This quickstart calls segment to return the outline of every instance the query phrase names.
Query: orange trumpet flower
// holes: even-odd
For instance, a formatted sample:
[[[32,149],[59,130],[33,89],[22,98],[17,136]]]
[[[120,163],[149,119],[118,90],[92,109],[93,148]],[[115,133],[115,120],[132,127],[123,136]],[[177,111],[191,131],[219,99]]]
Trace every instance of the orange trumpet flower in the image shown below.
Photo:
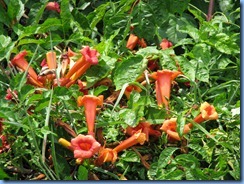
[[[182,72],[177,71],[165,70],[158,70],[158,71],[153,73],[153,74],[150,76],[156,80],[156,96],[157,102],[160,107],[163,105],[168,109],[170,96],[171,89],[171,85],[172,81]]]
[[[200,109],[200,113],[199,115],[195,117],[193,121],[199,124],[203,122],[203,121],[210,120],[214,120],[218,119],[218,115],[216,111],[214,106],[209,104],[210,103],[205,102],[201,104]],[[190,122],[189,126],[191,127],[193,126]]]
[[[27,51],[25,50],[23,51],[18,54],[11,60],[11,64],[14,66],[16,66],[22,70],[25,71],[29,72],[28,73],[28,75],[30,79],[29,82],[34,85],[39,87],[43,87],[43,84],[37,80],[38,77],[36,73],[32,67],[30,66],[29,65],[29,64],[25,58],[26,54],[27,56]]]
[[[76,63],[74,65],[69,71],[66,75],[65,78],[69,78],[73,81],[77,80],[80,76],[84,74],[91,65],[97,65],[98,63],[98,59],[99,53],[95,50],[90,49],[90,48],[88,45],[81,50],[82,57],[78,59]]]
[[[98,97],[91,95],[87,95],[83,96],[79,96],[77,100],[78,106],[82,106],[82,104],[85,108],[85,114],[88,131],[88,134],[94,136],[94,130],[96,114],[96,108],[98,105],[101,106],[103,105],[103,95],[99,95]]]
[[[52,51],[48,52],[46,54],[46,61],[49,69],[56,69],[57,65],[56,57],[56,53]]]
[[[162,127],[159,129],[165,132],[170,137],[168,138],[172,140],[176,140],[180,141],[181,139],[176,129],[177,129],[177,118],[172,118],[168,120],[166,120],[164,121]],[[183,134],[187,134],[191,129],[189,126],[189,124],[186,124],[184,127]]]
[[[127,42],[126,47],[131,50],[133,50],[137,44],[139,40],[139,37],[135,36],[137,35],[132,34],[131,33]]]
[[[205,103],[201,104],[200,111],[201,113],[197,116],[195,117],[193,121],[199,124],[207,120],[214,120],[218,119],[218,115],[213,105],[208,104],[210,103],[204,102]],[[170,139],[176,140],[180,140],[180,138],[176,130],[177,124],[177,120],[176,118],[172,118],[168,120],[166,120],[164,121],[162,127],[159,129],[167,133]],[[184,126],[183,134],[187,134],[191,129],[193,127],[193,123],[189,123]]]
[[[34,80],[35,80],[39,87],[40,86],[41,88],[42,84],[41,83],[37,81],[37,75],[34,69],[30,66],[28,65],[30,64],[26,61],[25,57],[27,54],[26,50],[23,51],[18,54],[11,60],[11,64],[18,67],[24,71],[26,71],[28,68],[28,71],[27,71],[30,77]],[[29,68],[27,67],[29,66]]]
[[[146,136],[145,133],[143,133],[142,134],[141,129],[136,132],[130,137],[127,139],[123,141],[117,146],[113,149],[109,148],[101,148],[99,152],[99,155],[96,161],[96,164],[99,165],[100,165],[105,162],[110,162],[114,163],[116,161],[117,157],[117,155],[119,152],[129,148],[139,143],[139,144],[143,145],[146,140]]]
[[[106,148],[102,147],[99,152],[99,155],[95,162],[96,165],[99,166],[106,162],[110,162],[114,163],[117,159],[117,152],[110,148]]]
[[[204,102],[205,103],[201,104],[200,108],[200,112],[201,112],[194,120],[195,122],[200,123],[206,120],[214,120],[218,119],[218,115],[216,111],[214,106],[209,104],[210,103]]]
[[[87,158],[91,158],[93,155],[99,151],[101,144],[97,142],[93,136],[89,135],[85,135],[79,134],[78,136],[72,139],[71,140],[71,147],[73,148],[74,154],[74,158],[78,158],[83,160],[83,159]]]
[[[142,131],[146,136],[146,141],[149,141],[149,135],[156,136],[154,137],[159,137],[161,136],[161,132],[157,130],[154,129],[152,125],[148,122],[140,122],[136,127],[132,127],[128,126],[125,131],[128,135],[132,135],[137,132],[137,131],[141,129]]]
[[[139,144],[143,145],[146,140],[146,136],[145,133],[142,133],[141,130],[139,130],[130,137],[127,139],[123,141],[117,146],[112,150],[117,152],[117,153],[130,147],[135,145],[139,143]]]
[[[171,42],[164,38],[160,44],[160,45],[162,49],[163,50],[164,50],[173,46],[172,42]]]

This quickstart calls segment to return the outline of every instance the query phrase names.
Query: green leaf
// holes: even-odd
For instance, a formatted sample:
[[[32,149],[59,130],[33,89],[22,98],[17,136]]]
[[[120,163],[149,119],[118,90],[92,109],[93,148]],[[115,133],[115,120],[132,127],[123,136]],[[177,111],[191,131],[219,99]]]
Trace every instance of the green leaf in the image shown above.
[[[69,0],[62,0],[61,3],[61,9],[60,16],[61,18],[64,31],[66,31],[70,28],[70,24],[73,19],[72,14],[71,16],[71,11],[69,5]]]
[[[189,4],[190,0],[166,0],[165,3],[166,3],[166,7],[168,8],[170,13],[177,13],[181,15],[187,8],[188,6],[188,2]]]
[[[44,109],[48,106],[49,102],[49,99],[42,99],[44,100],[40,100],[38,104],[37,104],[35,108],[35,112],[36,112],[40,111]]]
[[[70,174],[71,171],[69,163],[68,163],[64,157],[60,154],[56,152],[57,165],[57,170],[59,173],[61,179],[65,179],[69,180]]]
[[[86,73],[87,86],[88,88],[94,85],[95,83],[104,78],[109,74],[110,70],[109,66],[102,60],[100,60],[98,65],[90,66],[92,67],[88,69]]]
[[[139,77],[145,69],[147,64],[147,60],[145,59],[143,59],[143,57],[139,55],[135,56],[132,56],[121,61],[117,66],[114,71],[113,80],[115,84],[117,90],[121,89],[124,84],[126,83],[135,82],[138,76]]]
[[[225,69],[230,63],[234,63],[228,58],[226,57],[222,57],[218,60],[218,64],[217,62],[218,66],[219,69]]]
[[[20,82],[22,79],[24,75],[24,73],[17,73],[12,79],[10,82],[10,87],[11,89],[15,89],[19,87],[20,83]],[[24,84],[26,82],[26,78],[27,77],[24,78],[25,81],[23,81]]]
[[[147,120],[148,121],[154,124],[158,124],[162,123],[165,119],[165,118],[167,115],[167,113],[165,109],[160,109],[156,106],[154,107],[147,107],[146,110],[146,116],[145,116]]]
[[[171,157],[175,151],[179,149],[180,148],[172,147],[168,147],[164,149],[161,153],[159,157],[158,164],[158,165],[157,169],[159,170],[164,168],[168,165],[170,160],[171,160]]]
[[[88,180],[88,170],[85,168],[87,167],[85,167],[81,165],[80,165],[78,169],[78,175],[77,176],[78,180]]]
[[[186,120],[186,119],[181,113],[179,116],[178,114],[177,121],[177,131],[180,137],[182,137],[183,133]]]
[[[100,95],[100,94],[108,89],[108,86],[100,85],[102,86],[97,86],[99,87],[95,88],[93,94],[96,96]]]
[[[22,39],[18,42],[18,46],[29,44],[33,44],[31,43],[38,44],[44,44],[45,42],[45,40],[41,39],[38,40],[34,39]]]
[[[148,41],[153,41],[152,39],[155,35],[156,31],[155,30],[156,24],[155,26],[156,21],[154,16],[153,15],[153,11],[149,5],[148,7],[148,4],[141,1],[138,4],[134,9],[132,13],[133,18],[132,20],[132,24],[135,24],[134,31],[138,37],[143,38]]]
[[[150,58],[157,59],[161,54],[161,53],[157,48],[156,46],[148,46],[144,48],[140,48],[136,53],[137,55],[139,54],[143,56],[144,58],[148,58],[152,59]]]
[[[171,15],[169,20],[167,24],[168,25],[162,26],[164,27],[160,29],[159,32],[160,33],[162,38],[166,36],[164,35],[166,32],[167,36],[168,40],[169,40],[174,43],[176,43],[180,40],[184,38],[186,38],[187,34],[185,33],[180,32],[181,27],[185,25],[187,21],[186,18],[182,17],[176,17],[173,15]]]
[[[21,0],[16,0],[14,1],[10,1],[8,5],[8,9],[7,13],[9,17],[12,21],[16,19],[18,22],[24,13],[24,5]]]
[[[220,33],[215,36],[216,37],[210,38],[210,40],[214,45],[216,49],[223,53],[230,54],[239,54],[240,52],[240,48],[238,44],[237,46],[237,43],[233,41],[233,38],[229,36],[228,35],[223,33]]]
[[[12,38],[7,36],[1,35],[0,36],[0,61],[4,59],[5,57],[8,61],[11,53],[11,49],[12,50],[15,44],[15,42],[11,39]]]
[[[10,26],[11,21],[6,11],[3,7],[4,6],[0,6],[0,22],[4,23],[6,26]],[[2,34],[1,36],[3,36]],[[1,41],[0,43],[2,43]]]
[[[204,158],[208,156],[205,149],[201,146],[197,144],[189,144],[186,146],[193,150],[199,154]]]
[[[121,160],[128,162],[135,162],[139,163],[140,161],[140,159],[138,155],[133,151],[125,151],[120,157]]]
[[[26,85],[22,87],[20,91],[20,94],[18,95],[20,100],[22,101],[26,100],[29,95],[34,93],[35,91],[34,87],[30,85]]]
[[[192,55],[193,54],[192,56],[196,59],[201,60],[203,61],[205,65],[208,65],[209,61],[210,63],[211,57],[211,52],[210,48],[207,44],[201,43],[197,44],[195,44],[191,51]]]
[[[62,26],[61,20],[56,18],[49,18],[42,24],[41,25],[41,26],[36,29],[37,33],[41,33],[51,31],[61,30],[60,29]]]
[[[209,82],[209,76],[210,78],[209,73],[210,73],[209,70],[208,63],[205,63],[203,60],[199,59],[193,59],[189,61],[192,65],[195,68],[193,68],[196,79],[197,79],[204,82]]]
[[[182,155],[177,155],[175,158],[175,160],[177,163],[178,164],[185,168],[190,168],[192,169],[197,168],[201,165],[200,164],[197,158],[194,156],[190,154],[180,154]]]
[[[185,173],[187,181],[188,180],[209,180],[209,176],[208,178],[207,176],[205,173],[204,174],[202,170],[198,168],[193,168],[195,169],[186,169]]]
[[[131,17],[122,13],[115,12],[111,10],[109,10],[105,15],[103,19],[105,25],[107,25],[104,28],[104,37],[108,39],[109,38],[113,35],[115,35],[114,39],[113,37],[114,42],[118,42],[121,40],[125,39],[125,37],[127,34],[129,30],[126,28],[130,26],[130,21]]]
[[[124,122],[128,125],[133,127],[137,125],[140,119],[137,115],[137,112],[135,110],[131,109],[124,109],[120,111],[120,115],[122,119],[123,117]]]
[[[190,122],[194,124],[193,125],[203,132],[209,137],[216,142],[218,142],[206,129],[199,124],[194,122],[195,121]]]
[[[157,173],[158,169],[157,170],[158,165],[157,162],[153,162],[150,166],[150,168],[147,173],[148,178],[151,180],[155,180],[156,178]]]
[[[43,135],[47,134],[51,134],[57,137],[57,134],[51,131],[48,126],[44,126],[41,128],[41,132]]]
[[[10,178],[7,174],[7,172],[6,174],[2,168],[0,168],[0,180],[2,180]]]
[[[161,65],[163,69],[176,70],[178,69],[176,65],[177,56],[176,58],[175,53],[173,49],[171,48],[168,49],[162,50],[161,49],[160,65]]]
[[[188,8],[189,12],[191,12],[197,20],[201,23],[205,21],[206,20],[206,16],[203,11],[202,11],[193,5],[191,3],[190,6]],[[203,4],[203,5],[207,3],[201,1],[197,1],[198,6],[199,4]],[[204,6],[199,5],[202,7]]]
[[[35,18],[33,22],[36,24],[38,24],[46,7],[46,2],[47,4],[48,0],[45,0],[41,6],[41,8],[39,3],[33,4],[36,5],[38,7],[38,11],[36,12],[35,13],[35,17],[34,15]],[[36,9],[36,8],[33,7],[33,9],[37,10]]]
[[[176,58],[184,75],[192,81],[195,81],[195,71],[196,65],[194,65],[195,63],[188,61],[187,58],[181,56],[177,56]]]
[[[165,173],[158,176],[157,179],[158,180],[181,180],[183,178],[184,174],[185,173],[181,170],[177,169],[175,170],[171,170]]]
[[[98,7],[92,12],[87,16],[88,20],[89,20],[91,29],[93,30],[98,23],[98,22],[102,20],[107,9],[108,7],[109,9],[110,2],[106,2],[108,3],[102,4]],[[106,23],[105,25],[107,25]]]

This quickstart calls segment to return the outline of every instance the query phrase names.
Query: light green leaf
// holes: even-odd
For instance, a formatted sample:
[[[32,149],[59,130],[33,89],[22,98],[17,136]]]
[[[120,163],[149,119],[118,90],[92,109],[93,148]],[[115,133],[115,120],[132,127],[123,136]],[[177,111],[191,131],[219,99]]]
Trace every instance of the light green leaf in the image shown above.
[[[124,84],[127,83],[135,82],[136,80],[142,73],[145,69],[147,64],[147,60],[145,59],[143,59],[143,57],[139,55],[135,55],[137,56],[132,56],[121,61],[120,62],[115,69],[114,74],[113,80],[115,84],[117,90],[121,89]]]
[[[135,162],[139,163],[140,161],[140,159],[138,155],[133,151],[125,151],[120,157],[121,160],[128,162]]]
[[[175,158],[175,160],[177,163],[178,164],[185,168],[192,168],[190,169],[198,168],[200,166],[200,162],[199,164],[198,158],[197,158],[194,156],[190,154],[180,154],[182,155],[177,155]]]
[[[164,149],[161,153],[159,157],[158,163],[158,167],[157,169],[159,170],[164,168],[168,165],[170,160],[171,160],[171,157],[175,151],[179,149],[180,148],[174,147],[168,147]]]
[[[78,175],[77,176],[78,180],[88,180],[88,170],[86,169],[87,168],[82,165],[80,165],[78,171]]]
[[[178,114],[177,121],[177,132],[178,132],[180,137],[182,137],[183,133],[186,120],[186,119],[181,113],[179,116]]]
[[[15,1],[10,1],[8,5],[8,9],[7,13],[9,17],[12,21],[13,21],[15,18],[18,22],[24,13],[24,5],[21,0],[13,0]]]

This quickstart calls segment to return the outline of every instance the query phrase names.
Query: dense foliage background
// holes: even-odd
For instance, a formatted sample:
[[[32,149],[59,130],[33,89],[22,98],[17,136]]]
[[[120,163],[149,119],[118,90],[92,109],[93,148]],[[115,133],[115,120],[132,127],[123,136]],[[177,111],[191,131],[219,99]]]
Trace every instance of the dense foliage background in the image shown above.
[[[240,180],[240,14],[240,2],[235,0],[218,0],[214,1],[212,16],[207,19],[209,0],[112,0],[108,1],[68,0],[57,1],[60,6],[60,12],[46,9],[48,0],[31,1],[27,0],[0,0],[0,112],[1,124],[0,135],[6,137],[5,141],[0,142],[0,178],[11,180],[32,180],[36,179],[61,180],[113,179],[144,180]],[[60,65],[62,56],[69,48],[78,53],[81,48],[86,45],[99,51],[99,64],[90,67],[80,79],[85,82],[89,94],[102,95],[106,99],[117,90],[117,97],[108,103],[104,103],[97,116],[96,129],[103,130],[103,139],[111,146],[124,140],[128,137],[122,130],[129,126],[135,127],[143,118],[151,123],[159,126],[166,119],[170,117],[176,117],[178,126],[182,127],[199,113],[199,105],[206,101],[214,106],[220,117],[216,120],[205,122],[194,127],[181,141],[171,142],[167,140],[167,134],[163,133],[159,138],[154,138],[142,145],[138,145],[120,152],[118,160],[114,163],[105,163],[99,167],[87,162],[77,165],[71,151],[58,144],[59,137],[69,140],[73,137],[66,132],[65,125],[57,124],[60,120],[71,127],[76,134],[87,134],[83,107],[78,107],[76,102],[78,97],[84,94],[76,83],[68,88],[61,86],[53,88],[38,88],[26,83],[26,72],[20,72],[10,65],[12,58],[25,49],[28,53],[26,58],[37,73],[41,72],[41,63],[48,51],[55,51]],[[170,104],[170,114],[157,106],[154,84],[149,82],[144,86],[135,80],[146,70],[150,73],[148,62],[153,59],[158,62],[158,69],[181,70],[185,77],[177,77],[171,93]],[[145,40],[147,47],[143,48],[138,46],[132,51],[126,47],[128,36],[132,33]],[[132,92],[129,101],[123,93],[128,84],[134,84],[142,88],[142,92]],[[172,47],[162,50],[159,45],[164,37],[172,43]],[[9,88],[17,93],[18,97],[11,100],[5,98]],[[98,85],[102,79],[108,80],[110,84]],[[182,135],[182,128],[177,131]]]

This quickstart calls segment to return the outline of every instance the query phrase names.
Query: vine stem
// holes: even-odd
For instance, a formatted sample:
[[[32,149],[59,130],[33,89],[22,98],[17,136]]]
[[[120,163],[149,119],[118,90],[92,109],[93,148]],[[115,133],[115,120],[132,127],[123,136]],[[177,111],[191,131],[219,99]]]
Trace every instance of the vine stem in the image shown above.
[[[209,21],[213,18],[212,17],[214,6],[214,0],[210,0],[209,3],[208,12],[207,17],[207,21]]]

